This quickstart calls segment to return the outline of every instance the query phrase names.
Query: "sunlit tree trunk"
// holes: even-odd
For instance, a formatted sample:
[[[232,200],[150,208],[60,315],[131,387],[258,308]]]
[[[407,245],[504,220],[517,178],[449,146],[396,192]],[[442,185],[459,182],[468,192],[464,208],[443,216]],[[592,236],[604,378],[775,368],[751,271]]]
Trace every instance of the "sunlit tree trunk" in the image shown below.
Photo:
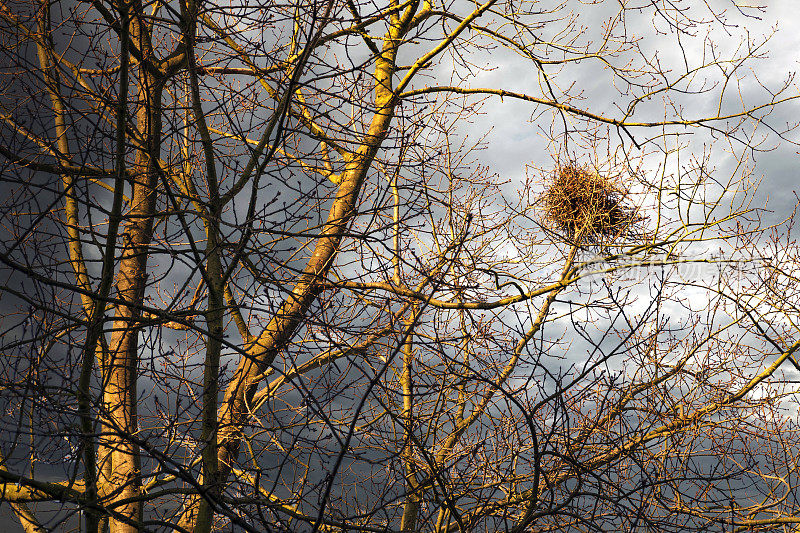
[[[141,495],[141,480],[139,448],[135,442],[137,430],[137,369],[139,358],[140,311],[148,281],[147,264],[152,237],[159,175],[158,160],[161,138],[161,81],[153,73],[147,62],[154,59],[151,47],[148,23],[142,20],[142,4],[135,3],[131,7],[130,37],[133,44],[141,51],[144,59],[137,64],[137,95],[136,126],[141,144],[137,147],[134,164],[131,168],[131,207],[126,215],[116,284],[117,296],[123,303],[116,305],[108,356],[104,362],[102,375],[103,401],[106,434],[101,445],[106,449],[100,451],[110,469],[110,476],[103,480],[103,493],[111,500],[109,505]],[[142,508],[140,501],[132,501],[114,508],[115,513],[110,522],[111,533],[124,533],[138,531]]]

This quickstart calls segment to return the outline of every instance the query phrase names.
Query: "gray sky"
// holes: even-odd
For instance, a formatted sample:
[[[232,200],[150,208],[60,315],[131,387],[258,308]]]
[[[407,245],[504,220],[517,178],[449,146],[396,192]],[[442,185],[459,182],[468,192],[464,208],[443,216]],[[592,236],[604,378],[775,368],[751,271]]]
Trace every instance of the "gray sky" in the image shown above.
[[[742,79],[735,85],[729,82],[722,111],[740,108],[739,98],[750,104],[765,102],[770,95],[759,84],[771,89],[779,87],[788,79],[791,85],[786,95],[800,92],[797,80],[792,79],[800,61],[800,17],[796,17],[798,4],[791,0],[764,1],[766,8],[764,12],[746,11],[761,18],[745,16],[733,9],[730,0],[709,2],[718,13],[725,8],[725,17],[730,25],[727,29],[717,28],[707,36],[705,28],[694,28],[697,38],[681,38],[686,57],[675,43],[675,34],[656,35],[650,14],[639,17],[629,15],[628,30],[632,36],[641,36],[648,47],[648,53],[654,53],[676,75],[688,65],[694,67],[706,61],[712,45],[721,56],[741,48],[743,39],[759,42],[771,34],[758,59],[750,59],[736,72]],[[490,130],[485,149],[479,156],[480,161],[502,176],[519,183],[524,182],[527,163],[546,168],[552,167],[551,155],[562,147],[548,146],[541,129],[550,127],[550,115],[545,113],[537,123],[527,120],[535,109],[532,104],[506,98],[503,102],[494,96],[483,105],[483,115],[476,115],[472,124],[463,123],[460,130],[474,138]],[[761,147],[770,151],[755,154],[754,178],[763,178],[755,200],[774,211],[771,221],[785,217],[795,204],[797,152],[798,147],[779,138],[763,126],[757,134],[768,135]],[[608,70],[598,62],[588,62],[577,67],[571,66],[552,76],[557,85],[567,90],[572,82],[587,98],[580,105],[592,111],[619,118],[620,112],[614,109],[614,103],[624,104],[628,97],[621,97]],[[530,62],[499,47],[485,58],[483,65],[492,68],[467,83],[473,87],[501,87],[539,96],[537,73]],[[715,113],[719,90],[713,90],[706,94],[693,94],[685,96],[685,117],[707,116]],[[800,101],[785,103],[769,117],[770,124],[777,129],[800,120]],[[587,6],[579,19],[583,24],[604,20],[616,4],[607,2],[599,6]],[[717,142],[710,161],[722,175],[732,164],[727,145]],[[700,150],[712,142],[708,130],[694,129],[691,136],[692,147]],[[693,87],[699,87],[703,80],[721,83],[718,69],[711,68],[695,76]],[[636,112],[636,118],[658,120],[664,113],[656,106]],[[587,156],[588,151],[570,146],[572,155]],[[633,131],[639,141],[655,132]],[[800,141],[800,133],[792,131],[786,137],[795,142]],[[701,2],[678,2],[683,6],[701,7]],[[440,80],[445,82],[450,72],[439,73]],[[704,9],[696,12],[708,18],[708,12]],[[616,132],[611,129],[612,139],[617,142]],[[757,5],[738,0],[739,5]],[[741,152],[742,146],[733,145]]]

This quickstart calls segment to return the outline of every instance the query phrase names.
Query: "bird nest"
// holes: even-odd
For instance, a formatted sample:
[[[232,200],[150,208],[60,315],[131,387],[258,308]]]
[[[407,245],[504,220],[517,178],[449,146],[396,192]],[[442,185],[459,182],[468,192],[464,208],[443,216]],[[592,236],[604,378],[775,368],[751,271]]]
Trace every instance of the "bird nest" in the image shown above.
[[[569,163],[557,169],[550,180],[542,199],[544,207],[544,218],[553,229],[564,233],[567,238],[577,245],[604,245],[609,244],[621,238],[630,237],[635,234],[633,228],[641,219],[637,214],[637,209],[626,204],[630,194],[627,189],[594,171]]]

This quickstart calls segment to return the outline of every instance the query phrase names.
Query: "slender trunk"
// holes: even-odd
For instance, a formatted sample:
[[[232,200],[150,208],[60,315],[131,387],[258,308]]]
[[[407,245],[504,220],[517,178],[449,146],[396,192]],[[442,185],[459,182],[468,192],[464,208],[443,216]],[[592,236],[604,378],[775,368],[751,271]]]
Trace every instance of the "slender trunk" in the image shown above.
[[[97,473],[90,406],[91,400],[89,389],[96,349],[97,340],[101,334],[103,305],[100,301],[93,301],[89,294],[91,287],[82,249],[79,210],[76,187],[77,177],[66,172],[61,178],[65,197],[65,210],[70,261],[79,287],[85,291],[80,294],[84,314],[91,319],[82,356],[78,392],[79,410],[83,443],[84,481],[86,488],[86,496],[90,499],[97,499]],[[65,163],[72,161],[69,143],[69,130],[66,120],[67,109],[61,93],[61,81],[56,62],[55,52],[50,32],[51,19],[49,2],[42,1],[37,12],[37,54],[45,85],[51,101],[56,139],[57,159]],[[20,504],[13,506],[27,532],[41,530],[27,506]],[[85,526],[87,533],[96,533],[101,515],[90,509],[85,513]],[[101,299],[107,295],[113,273],[109,272],[104,261]],[[113,215],[119,215],[119,203],[115,195]],[[112,219],[110,226],[115,225]],[[112,233],[110,228],[109,239]]]
[[[240,442],[240,427],[246,419],[252,398],[261,376],[287,344],[302,321],[318,293],[318,289],[339,248],[339,244],[352,218],[363,180],[386,133],[393,114],[394,99],[390,99],[374,117],[365,142],[353,160],[348,165],[343,182],[328,217],[323,236],[318,240],[313,254],[292,291],[265,329],[247,350],[248,355],[242,358],[231,383],[226,390],[219,414],[220,428],[219,462],[223,477],[229,473],[229,467],[237,460]]]
[[[413,408],[413,382],[412,377],[413,355],[412,337],[410,333],[402,349],[403,357],[403,369],[400,377],[403,399],[403,409],[400,419],[404,426],[404,444],[402,452],[406,479],[406,495],[401,522],[401,531],[405,533],[415,531],[421,500],[414,461],[413,434],[414,429]],[[408,321],[407,327],[412,327],[414,321]]]
[[[108,495],[113,512],[110,527],[111,533],[125,533],[138,531],[141,518],[141,503],[136,501],[119,504],[120,501],[139,496],[141,492],[141,477],[138,446],[130,438],[137,433],[137,381],[139,322],[147,281],[147,262],[153,231],[158,173],[157,165],[161,131],[161,82],[139,61],[138,66],[138,93],[137,126],[144,144],[137,151],[133,167],[131,206],[123,233],[123,245],[116,282],[117,298],[125,302],[116,307],[108,357],[103,370],[103,403],[106,419],[106,435],[102,445],[107,449],[100,452],[110,464],[110,476],[105,480],[104,494]],[[141,18],[141,5],[132,5],[130,35],[147,60],[152,58],[149,33]]]
[[[212,501],[217,500],[221,493],[218,462],[218,429],[217,422],[219,369],[224,329],[224,285],[220,243],[219,226],[222,210],[213,144],[206,122],[202,105],[194,51],[196,27],[194,22],[198,15],[198,5],[192,0],[181,4],[182,14],[187,22],[184,32],[184,43],[186,47],[190,91],[191,107],[203,149],[209,194],[208,208],[205,218],[206,240],[204,276],[208,291],[208,306],[206,312],[206,320],[208,332],[203,374],[202,417],[202,483],[204,494],[198,503],[195,532],[208,533],[212,530],[214,515]]]

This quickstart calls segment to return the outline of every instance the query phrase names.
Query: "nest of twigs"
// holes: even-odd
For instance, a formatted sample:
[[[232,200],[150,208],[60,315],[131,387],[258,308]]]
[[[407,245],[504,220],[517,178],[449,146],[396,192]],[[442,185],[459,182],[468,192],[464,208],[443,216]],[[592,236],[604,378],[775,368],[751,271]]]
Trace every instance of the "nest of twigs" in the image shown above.
[[[626,203],[630,195],[627,189],[592,170],[571,163],[558,168],[550,180],[543,196],[544,214],[545,219],[552,228],[563,233],[572,242],[579,245],[600,245],[609,244],[619,239],[633,236],[633,226],[642,219],[637,215],[637,210]]]

